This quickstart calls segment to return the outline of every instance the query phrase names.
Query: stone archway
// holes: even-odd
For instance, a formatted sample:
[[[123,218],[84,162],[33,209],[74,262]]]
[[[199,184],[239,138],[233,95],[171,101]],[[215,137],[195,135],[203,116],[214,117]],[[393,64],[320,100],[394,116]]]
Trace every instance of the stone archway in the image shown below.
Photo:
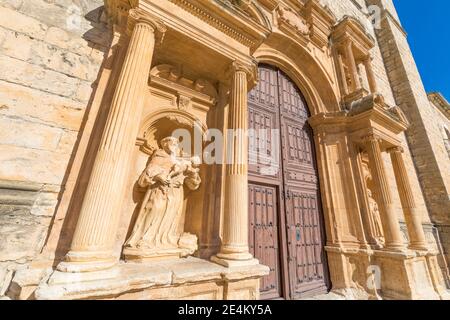
[[[271,269],[270,274],[262,279],[261,292],[263,298],[299,298],[327,292],[328,286],[328,274],[324,246],[324,226],[321,206],[319,182],[312,129],[308,123],[310,112],[305,98],[294,82],[280,69],[267,65],[259,65],[260,82],[249,94],[249,130],[256,130],[250,135],[249,154],[250,161],[249,170],[249,197],[250,249],[252,254]]]

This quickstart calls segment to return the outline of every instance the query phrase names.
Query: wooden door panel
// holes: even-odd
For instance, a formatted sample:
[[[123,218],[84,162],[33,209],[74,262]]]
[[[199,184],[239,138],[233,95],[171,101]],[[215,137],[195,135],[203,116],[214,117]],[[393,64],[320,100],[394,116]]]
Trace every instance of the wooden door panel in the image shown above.
[[[321,214],[318,177],[314,153],[314,143],[312,129],[307,122],[309,115],[308,107],[304,98],[294,83],[283,73],[279,71],[280,111],[281,124],[282,130],[281,135],[283,151],[283,170],[285,197],[286,230],[288,246],[288,264],[290,283],[291,297],[295,298],[302,297],[321,292],[327,292],[327,281],[325,277],[324,246],[320,214]]]
[[[278,210],[277,191],[275,187],[271,187],[254,184],[249,184],[249,217],[250,231],[249,235],[250,251],[256,258],[260,260],[260,263],[269,267],[270,271],[269,275],[261,279],[261,293],[262,297],[267,299],[281,297],[281,277],[280,272],[278,228]]]
[[[258,130],[263,129],[265,132],[249,130],[249,175],[258,176],[263,176],[266,181],[272,180],[274,182],[282,180],[280,165],[279,135],[273,135],[270,130],[280,128],[280,123],[278,101],[278,84],[277,71],[271,68],[259,68],[259,81],[257,85],[249,94],[248,102],[249,120],[249,129]],[[267,170],[273,167],[273,170]]]
[[[249,128],[255,130],[249,132],[249,174],[257,176],[263,175],[267,178],[279,180],[281,179],[281,175],[279,153],[281,153],[275,149],[279,147],[279,141],[274,140],[280,136],[273,135],[271,130],[279,125],[278,115],[276,112],[264,109],[260,107],[249,105]],[[271,166],[275,166],[275,170],[271,171],[266,170]]]
[[[260,81],[249,94],[249,129],[267,129],[266,136],[249,136],[249,158],[254,157],[249,164],[249,186],[250,246],[253,254],[261,263],[269,266],[271,270],[269,275],[261,280],[261,293],[263,298],[274,298],[278,297],[297,298],[327,291],[327,272],[325,259],[318,176],[314,151],[313,132],[307,121],[309,117],[308,107],[303,96],[294,83],[283,73],[277,69],[269,66],[259,66]],[[261,171],[267,164],[267,159],[278,158],[279,169],[271,175]],[[271,129],[280,130],[276,139],[271,133]],[[281,150],[277,154],[275,150],[281,146]]]
[[[286,198],[286,221],[287,237],[289,253],[289,270],[291,281],[291,291],[294,296],[303,296],[309,292],[325,292],[327,288],[326,284],[323,246],[321,226],[321,221],[318,208],[318,193],[313,191],[308,192],[300,188],[290,187],[290,191]]]

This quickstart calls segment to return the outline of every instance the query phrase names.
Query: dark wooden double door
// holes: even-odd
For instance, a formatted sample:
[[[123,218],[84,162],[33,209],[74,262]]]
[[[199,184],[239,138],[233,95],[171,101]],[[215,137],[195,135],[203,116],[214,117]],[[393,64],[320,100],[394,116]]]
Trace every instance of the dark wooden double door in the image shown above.
[[[259,259],[261,263],[270,267],[270,274],[261,280],[261,298],[266,299],[282,298],[296,299],[327,292],[328,286],[328,275],[324,249],[324,236],[318,178],[315,156],[312,130],[307,121],[309,114],[306,102],[296,85],[281,71],[270,66],[263,65],[259,66],[259,83],[249,94],[249,128],[254,129],[249,138],[249,223],[250,227],[249,238],[250,248],[255,257]]]

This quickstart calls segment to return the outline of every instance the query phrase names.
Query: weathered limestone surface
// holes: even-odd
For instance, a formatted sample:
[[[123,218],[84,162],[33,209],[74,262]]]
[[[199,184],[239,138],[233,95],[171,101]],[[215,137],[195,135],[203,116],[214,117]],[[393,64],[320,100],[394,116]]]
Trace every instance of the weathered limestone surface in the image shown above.
[[[27,263],[33,259],[41,250],[46,238],[76,143],[83,118],[96,83],[97,76],[109,45],[109,32],[100,20],[103,2],[99,0],[86,1],[0,0],[0,114],[0,296],[6,294],[17,270],[27,268]]]

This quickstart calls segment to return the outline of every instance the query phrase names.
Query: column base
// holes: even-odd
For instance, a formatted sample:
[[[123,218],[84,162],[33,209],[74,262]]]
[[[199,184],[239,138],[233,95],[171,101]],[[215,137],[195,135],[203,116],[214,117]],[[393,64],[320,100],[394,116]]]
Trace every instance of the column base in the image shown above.
[[[401,253],[405,253],[409,250],[403,245],[386,245],[385,247],[381,249],[382,251],[391,252]]]
[[[412,243],[409,245],[409,249],[412,250],[423,251],[428,252],[429,250],[427,244],[423,243]]]
[[[211,257],[211,261],[228,268],[232,268],[239,267],[248,266],[259,265],[259,261],[250,255],[251,259],[239,259],[241,260],[229,259],[225,258],[219,255]]]
[[[108,269],[113,267],[118,263],[118,259],[114,257],[108,252],[90,252],[80,252],[70,251],[65,257],[65,261],[60,262],[57,267],[57,270],[63,272],[75,273],[90,272],[98,271]]]

